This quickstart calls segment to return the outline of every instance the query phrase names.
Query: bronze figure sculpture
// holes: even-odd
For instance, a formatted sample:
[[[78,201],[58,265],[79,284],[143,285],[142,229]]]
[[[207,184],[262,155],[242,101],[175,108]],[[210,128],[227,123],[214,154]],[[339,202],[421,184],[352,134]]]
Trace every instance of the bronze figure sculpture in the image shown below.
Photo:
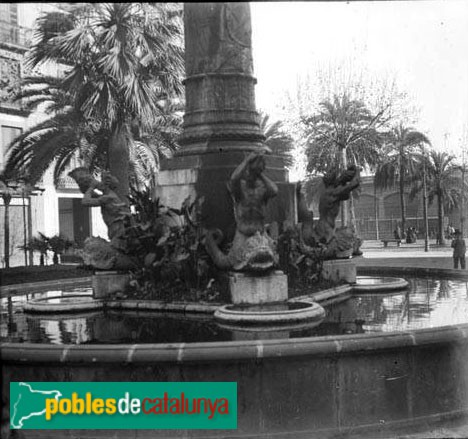
[[[85,264],[102,270],[117,269],[125,270],[133,266],[131,258],[125,254],[126,248],[126,241],[124,236],[126,221],[130,220],[131,214],[128,202],[120,197],[115,190],[118,182],[117,178],[105,171],[102,175],[102,181],[96,180],[90,173],[88,169],[81,167],[73,170],[69,174],[77,183],[84,196],[82,200],[83,205],[91,207],[100,207],[103,220],[107,227],[109,242],[101,238],[95,237],[91,237],[86,239],[83,251],[83,257]]]
[[[315,252],[315,248],[321,248],[323,257],[327,259],[333,259],[343,257],[349,257],[359,246],[359,240],[352,229],[347,226],[337,229],[336,222],[339,212],[341,202],[349,199],[351,192],[358,188],[360,184],[360,169],[354,166],[350,166],[340,174],[335,170],[329,172],[323,178],[324,188],[319,199],[319,218],[314,225],[312,213],[307,209],[305,201],[300,187],[298,193],[298,206],[299,220],[302,224],[302,234],[303,248],[305,252]]]
[[[277,264],[278,260],[274,241],[268,234],[265,227],[266,207],[269,199],[277,195],[278,189],[275,183],[264,174],[265,166],[264,153],[252,152],[244,160],[232,173],[228,186],[233,200],[236,225],[236,230],[232,246],[227,255],[220,250],[219,245],[223,237],[222,232],[218,230],[208,232],[206,238],[206,248],[218,268],[250,272],[264,272],[270,270]]]

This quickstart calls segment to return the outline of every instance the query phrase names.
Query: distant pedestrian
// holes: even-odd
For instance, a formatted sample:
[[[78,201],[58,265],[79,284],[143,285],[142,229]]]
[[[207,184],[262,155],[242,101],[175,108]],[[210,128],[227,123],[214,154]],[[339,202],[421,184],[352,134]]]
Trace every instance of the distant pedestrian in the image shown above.
[[[453,239],[454,237],[455,230],[452,225],[448,225],[447,228],[447,233],[446,235],[447,239]]]
[[[406,242],[407,244],[411,244],[412,242],[412,232],[410,227],[408,227],[406,233]]]
[[[465,269],[466,264],[465,263],[466,243],[462,236],[461,232],[457,229],[454,234],[454,238],[450,246],[454,249],[453,251],[454,269],[458,269],[458,264],[460,260],[461,269]]]

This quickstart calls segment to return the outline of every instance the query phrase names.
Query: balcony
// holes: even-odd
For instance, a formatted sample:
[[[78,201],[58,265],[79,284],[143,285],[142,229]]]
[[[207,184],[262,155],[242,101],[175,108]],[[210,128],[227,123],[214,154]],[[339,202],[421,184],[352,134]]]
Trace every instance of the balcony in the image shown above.
[[[32,29],[26,28],[16,25],[10,23],[2,20],[0,20],[0,44],[8,47],[12,47],[22,49],[26,49],[30,46],[31,42],[32,34]]]

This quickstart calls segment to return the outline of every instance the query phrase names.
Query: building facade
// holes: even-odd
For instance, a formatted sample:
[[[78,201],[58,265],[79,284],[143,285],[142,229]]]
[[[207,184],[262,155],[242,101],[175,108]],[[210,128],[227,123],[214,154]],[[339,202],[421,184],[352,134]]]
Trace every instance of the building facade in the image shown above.
[[[360,235],[365,239],[379,239],[392,237],[397,225],[401,223],[401,212],[400,195],[397,188],[382,190],[374,188],[373,176],[367,176],[362,178],[360,192],[355,200],[355,208],[357,227]],[[424,232],[423,199],[422,194],[418,194],[412,201],[409,196],[410,188],[408,187],[405,192],[406,214],[406,227],[415,227],[418,232],[418,238],[424,239]],[[428,206],[428,229],[430,238],[435,240],[438,228],[437,202],[434,200],[433,204]],[[455,228],[460,228],[461,218],[461,213],[459,209],[454,209],[444,215],[444,231],[449,224]]]
[[[89,208],[81,205],[82,194],[72,179],[64,174],[56,188],[53,183],[53,177],[51,169],[44,176],[32,193],[22,191],[21,182],[14,181],[8,182],[12,196],[9,206],[10,241],[9,250],[10,266],[29,264],[33,262],[19,247],[40,232],[49,237],[60,234],[81,246],[88,235],[107,237],[106,227],[101,218],[99,208]],[[13,139],[26,130],[40,122],[47,116],[39,110],[29,114],[19,102],[12,102],[11,92],[22,76],[38,73],[60,76],[63,72],[63,66],[49,64],[40,67],[40,71],[30,71],[25,66],[24,57],[31,43],[35,21],[42,13],[61,9],[60,4],[48,3],[0,3],[0,171],[2,171],[7,157],[7,148]],[[0,267],[5,266],[5,200],[0,196]],[[79,166],[78,161],[70,167]]]

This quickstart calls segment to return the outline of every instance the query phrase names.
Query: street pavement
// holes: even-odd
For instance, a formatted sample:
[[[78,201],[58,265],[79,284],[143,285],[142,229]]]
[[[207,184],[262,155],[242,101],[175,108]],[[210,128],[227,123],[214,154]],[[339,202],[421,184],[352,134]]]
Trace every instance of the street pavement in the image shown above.
[[[435,241],[431,241],[428,252],[424,252],[424,242],[421,240],[414,244],[403,244],[399,247],[392,243],[385,249],[382,242],[378,241],[365,241],[361,248],[364,256],[353,259],[358,266],[386,266],[428,268],[453,268],[452,251],[449,242],[442,246],[435,245]]]

